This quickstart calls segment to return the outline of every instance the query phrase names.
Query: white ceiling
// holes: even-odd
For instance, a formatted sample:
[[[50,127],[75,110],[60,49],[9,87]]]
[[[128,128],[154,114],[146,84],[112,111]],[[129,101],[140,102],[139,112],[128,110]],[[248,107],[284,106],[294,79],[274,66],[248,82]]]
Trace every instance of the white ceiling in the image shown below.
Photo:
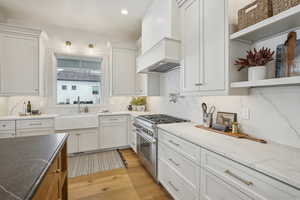
[[[6,17],[14,20],[31,21],[45,24],[61,26],[62,27],[76,29],[93,32],[105,35],[121,36],[130,39],[137,39],[140,33],[141,20],[148,6],[152,0],[0,0],[0,7],[4,12]],[[128,9],[129,14],[126,16],[120,14],[122,8]]]

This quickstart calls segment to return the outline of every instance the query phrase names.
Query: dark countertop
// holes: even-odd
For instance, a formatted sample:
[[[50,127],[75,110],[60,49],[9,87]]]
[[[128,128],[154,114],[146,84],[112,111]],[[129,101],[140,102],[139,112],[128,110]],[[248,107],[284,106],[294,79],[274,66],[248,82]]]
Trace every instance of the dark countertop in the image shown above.
[[[26,137],[12,138],[0,139],[0,200],[28,200],[32,198],[36,190],[43,179],[47,171],[54,159],[65,143],[68,136],[67,134],[55,134],[51,135],[39,136]]]

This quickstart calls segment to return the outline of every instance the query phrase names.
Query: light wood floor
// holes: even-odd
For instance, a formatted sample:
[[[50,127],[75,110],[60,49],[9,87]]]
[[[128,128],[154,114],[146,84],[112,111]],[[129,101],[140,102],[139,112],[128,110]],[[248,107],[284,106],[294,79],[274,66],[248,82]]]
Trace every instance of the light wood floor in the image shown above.
[[[117,169],[109,171],[102,172],[88,176],[77,177],[69,179],[69,200],[172,200],[169,194],[160,186],[155,183],[155,182],[147,172],[140,164],[136,155],[132,150],[122,150],[123,157],[124,157],[128,164],[128,169]]]

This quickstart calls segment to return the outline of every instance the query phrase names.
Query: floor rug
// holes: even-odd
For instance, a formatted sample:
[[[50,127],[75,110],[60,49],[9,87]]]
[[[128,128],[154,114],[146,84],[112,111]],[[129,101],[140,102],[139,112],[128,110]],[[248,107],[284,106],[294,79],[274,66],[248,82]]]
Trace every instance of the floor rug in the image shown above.
[[[113,150],[115,151],[110,151],[97,153],[85,154],[76,155],[71,157],[68,157],[68,174],[69,178],[93,174],[98,172],[110,170],[120,168],[124,168],[126,167],[120,154],[117,150]]]

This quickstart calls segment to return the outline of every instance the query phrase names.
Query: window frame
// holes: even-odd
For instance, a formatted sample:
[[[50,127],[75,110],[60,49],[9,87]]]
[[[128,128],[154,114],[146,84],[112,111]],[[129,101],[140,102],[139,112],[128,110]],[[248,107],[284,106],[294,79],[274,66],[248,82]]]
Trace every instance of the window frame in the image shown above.
[[[58,104],[57,101],[57,59],[58,57],[62,58],[62,57],[78,59],[102,59],[102,63],[101,67],[102,67],[101,93],[101,97],[102,101],[98,104],[86,104],[83,106],[94,107],[99,107],[106,106],[108,102],[109,92],[109,72],[108,68],[109,60],[109,56],[104,54],[98,54],[94,56],[80,55],[76,54],[72,54],[54,53],[53,56],[52,74],[53,78],[52,81],[52,88],[53,86],[52,92],[51,105],[54,107],[69,107],[67,108],[74,107],[78,107],[78,105],[74,104]]]

